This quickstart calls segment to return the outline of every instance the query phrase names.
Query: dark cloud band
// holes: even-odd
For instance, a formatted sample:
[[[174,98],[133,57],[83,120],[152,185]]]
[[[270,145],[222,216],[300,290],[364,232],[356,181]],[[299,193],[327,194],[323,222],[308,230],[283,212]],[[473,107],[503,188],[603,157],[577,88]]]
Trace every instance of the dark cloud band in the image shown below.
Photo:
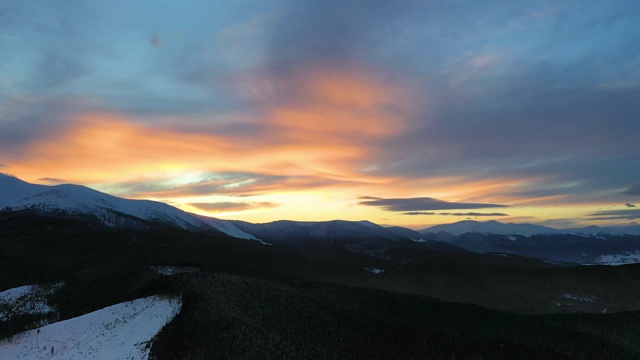
[[[430,212],[415,211],[411,212],[404,212],[403,215],[430,215],[453,216],[458,216],[463,217],[461,216],[478,217],[490,217],[509,216],[505,213],[488,213],[470,212],[464,213],[456,212],[457,213],[442,212],[438,213],[434,212]]]
[[[248,203],[242,202],[219,202],[217,203],[190,203],[189,205],[201,210],[208,211],[218,212],[233,211],[239,211],[262,208],[274,208],[280,205],[274,203],[268,202],[252,202]]]
[[[406,212],[412,212],[436,210],[476,209],[485,208],[500,208],[507,207],[506,205],[478,203],[462,203],[450,202],[427,197],[409,198],[393,198],[389,199],[370,197],[361,197],[359,203],[360,205],[380,207],[387,211]]]
[[[608,220],[629,220],[640,219],[640,209],[634,209],[630,210],[620,210],[600,211],[589,214],[589,220],[595,221]]]

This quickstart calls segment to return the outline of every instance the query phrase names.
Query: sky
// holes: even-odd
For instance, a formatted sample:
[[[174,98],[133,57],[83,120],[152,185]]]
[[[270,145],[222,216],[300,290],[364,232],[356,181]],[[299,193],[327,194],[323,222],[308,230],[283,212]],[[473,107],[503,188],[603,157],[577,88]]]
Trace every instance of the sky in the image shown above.
[[[633,0],[543,1],[539,0],[435,1],[317,0],[229,1],[20,0],[0,2],[0,171],[36,184],[77,183],[126,198],[159,200],[191,212],[227,219],[263,222],[285,219],[309,221],[366,219],[381,224],[418,228],[468,219],[540,224],[562,228],[587,225],[626,225],[640,222],[640,2]]]

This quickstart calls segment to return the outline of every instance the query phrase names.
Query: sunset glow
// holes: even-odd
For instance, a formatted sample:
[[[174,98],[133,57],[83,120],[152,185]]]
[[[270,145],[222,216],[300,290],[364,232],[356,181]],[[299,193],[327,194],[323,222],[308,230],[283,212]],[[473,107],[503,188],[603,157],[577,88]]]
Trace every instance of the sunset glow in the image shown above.
[[[362,220],[417,228],[467,219],[538,223],[561,227],[637,223],[640,205],[640,59],[634,35],[640,32],[639,8],[630,2],[589,6],[568,2],[543,12],[552,4],[517,1],[500,5],[504,11],[494,12],[484,8],[465,9],[432,2],[390,8],[382,3],[355,2],[343,8],[339,2],[279,2],[221,2],[147,7],[106,2],[60,10],[55,2],[34,4],[28,1],[0,5],[0,76],[0,171],[30,182],[46,184],[77,183],[122,197],[163,201],[187,211],[217,217],[262,222],[284,219],[313,221],[337,219]],[[157,20],[146,23],[131,21],[140,16]],[[594,37],[591,24],[600,24]]]

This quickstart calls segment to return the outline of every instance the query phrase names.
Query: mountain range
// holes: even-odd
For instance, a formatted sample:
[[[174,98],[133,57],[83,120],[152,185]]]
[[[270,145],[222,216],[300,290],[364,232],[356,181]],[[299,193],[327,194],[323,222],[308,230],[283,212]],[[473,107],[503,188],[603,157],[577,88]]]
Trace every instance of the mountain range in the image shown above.
[[[188,213],[164,203],[119,198],[77,185],[46,186],[30,184],[13,177],[0,175],[0,318],[0,358],[33,358],[52,357],[95,358],[118,351],[118,358],[144,357],[143,352],[156,359],[265,358],[341,358],[353,359],[460,358],[532,358],[591,359],[638,358],[640,266],[578,266],[582,264],[619,264],[640,262],[640,236],[631,234],[559,230],[535,225],[469,221],[432,227],[418,231],[396,226],[384,227],[368,221],[278,221],[262,224],[212,218]],[[181,308],[156,316],[136,306],[152,296],[159,302]],[[130,342],[130,333],[141,334],[158,320],[164,321],[146,337]]]
[[[328,249],[366,254],[372,256],[385,256],[384,252],[393,248],[419,246],[423,249],[450,249],[454,247],[478,253],[496,253],[513,254],[544,259],[550,261],[589,264],[620,264],[640,262],[640,225],[602,228],[594,226],[563,230],[532,224],[506,224],[495,221],[479,222],[468,220],[430,227],[417,231],[401,227],[384,227],[368,221],[349,221],[339,220],[319,222],[280,221],[258,224],[241,221],[225,220],[189,213],[164,203],[147,200],[130,200],[117,197],[82,186],[68,184],[51,186],[31,184],[11,176],[0,174],[0,209],[3,213],[26,212],[64,216],[82,216],[95,218],[106,227],[149,228],[161,226],[173,227],[195,232],[225,234],[232,237],[301,250],[318,249]]]
[[[479,222],[471,220],[465,220],[456,223],[439,225],[426,228],[420,231],[422,233],[436,233],[442,231],[455,235],[459,235],[470,232],[528,236],[539,234],[584,234],[588,235],[607,234],[617,234],[640,235],[640,225],[635,225],[611,227],[599,227],[594,225],[581,228],[559,229],[533,224],[520,224],[508,223],[506,224],[495,221]]]

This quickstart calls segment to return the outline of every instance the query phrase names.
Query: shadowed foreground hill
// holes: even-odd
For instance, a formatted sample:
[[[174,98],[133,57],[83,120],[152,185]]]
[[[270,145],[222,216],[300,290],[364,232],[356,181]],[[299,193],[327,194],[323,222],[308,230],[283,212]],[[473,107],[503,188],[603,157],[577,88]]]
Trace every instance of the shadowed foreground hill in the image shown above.
[[[284,284],[225,274],[200,274],[184,281],[184,309],[157,337],[152,352],[158,359],[423,359],[633,359],[640,357],[638,331],[634,329],[640,318],[638,312],[613,317],[580,315],[550,316],[520,315],[492,310],[472,305],[449,303],[421,296],[401,295],[381,291],[313,283]],[[609,337],[607,330],[619,329]]]
[[[29,212],[0,214],[0,286],[4,289],[25,284],[61,282],[65,284],[51,296],[51,304],[58,309],[60,319],[66,319],[121,302],[155,294],[183,295],[183,310],[157,337],[152,350],[158,359],[371,359],[468,358],[491,359],[535,358],[582,359],[635,359],[640,357],[640,317],[638,312],[599,315],[602,306],[609,306],[609,300],[622,301],[619,308],[610,307],[610,312],[636,308],[639,266],[562,268],[525,258],[475,254],[446,248],[439,252],[420,244],[386,253],[388,259],[345,252],[334,258],[308,259],[281,248],[219,235],[196,233],[173,228],[137,229],[117,229],[101,226],[95,219],[80,217],[37,216]],[[39,319],[18,318],[0,325],[0,338],[34,327]],[[513,308],[531,312],[552,311],[591,311],[599,314],[541,315],[524,315],[489,309],[471,303],[505,309]],[[200,268],[200,273],[165,276],[153,270],[152,265],[180,265]],[[384,273],[374,274],[364,268],[384,269]],[[587,295],[599,302],[580,303]],[[563,301],[563,307],[556,307],[556,301]]]

